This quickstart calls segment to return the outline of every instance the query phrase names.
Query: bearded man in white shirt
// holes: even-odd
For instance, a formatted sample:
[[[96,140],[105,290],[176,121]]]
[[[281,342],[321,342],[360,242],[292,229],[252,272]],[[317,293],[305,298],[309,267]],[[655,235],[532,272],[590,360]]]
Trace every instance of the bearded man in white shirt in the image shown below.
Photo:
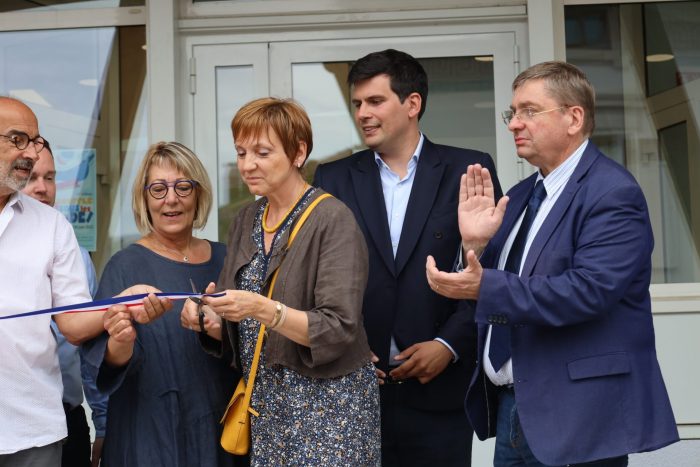
[[[0,317],[14,314],[90,301],[84,266],[73,230],[61,213],[21,193],[44,146],[44,139],[39,135],[37,118],[28,106],[13,98],[0,97],[0,259]],[[0,376],[0,467],[54,467],[61,464],[62,441],[66,436],[66,424],[62,401],[62,385],[55,340],[50,329],[51,315],[43,314],[0,321],[0,353],[3,357]],[[60,330],[72,344],[77,344],[98,334],[104,330],[102,313],[75,313],[52,316]],[[169,308],[169,302],[151,295],[132,313],[138,321],[148,322]],[[124,293],[152,292],[141,287],[138,291],[132,289]]]

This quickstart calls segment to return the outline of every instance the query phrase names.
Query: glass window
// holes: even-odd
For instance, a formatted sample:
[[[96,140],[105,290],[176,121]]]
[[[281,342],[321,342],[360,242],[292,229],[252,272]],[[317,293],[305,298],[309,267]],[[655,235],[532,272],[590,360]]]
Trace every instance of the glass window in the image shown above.
[[[496,156],[495,140],[493,63],[490,57],[479,57],[419,58],[428,75],[429,84],[428,105],[420,123],[421,129],[434,141],[444,144],[481,150]],[[292,66],[292,90],[294,98],[304,106],[310,116],[314,133],[314,148],[306,167],[306,177],[311,180],[317,164],[344,157],[364,148],[358,129],[354,123],[353,110],[350,100],[350,90],[345,81],[352,62],[328,62],[324,63],[297,63]]]
[[[696,20],[700,15],[700,2],[661,2],[638,4],[569,6],[565,7],[567,60],[583,69],[596,89],[596,129],[592,139],[606,154],[626,166],[637,179],[644,190],[649,206],[656,246],[653,255],[652,283],[679,283],[700,282],[700,189],[690,181],[700,178],[700,134],[698,110],[700,106],[700,33]]]
[[[33,11],[48,11],[89,8],[111,8],[120,7],[145,6],[145,0],[42,0],[40,3],[35,0],[3,0],[0,4],[0,12],[20,11],[30,9]]]
[[[147,147],[147,123],[145,85],[146,71],[145,26],[115,27],[12,32],[0,32],[0,93],[20,99],[30,107],[37,116],[41,135],[51,142],[58,171],[57,206],[71,221],[81,244],[93,252],[93,259],[99,272],[113,253],[139,237],[131,211],[131,182]]]
[[[458,57],[419,59],[429,77],[429,103],[420,125],[422,130],[435,141],[445,144],[476,149],[496,155],[496,133],[494,117],[494,90],[493,61],[491,56],[478,57]],[[312,122],[314,144],[312,152],[304,168],[304,176],[311,183],[317,164],[345,157],[364,148],[360,135],[354,121],[349,88],[345,82],[352,62],[312,62],[292,64],[292,95],[307,111]],[[253,199],[238,173],[230,127],[232,117],[243,104],[255,97],[253,66],[216,67],[217,136],[219,160],[218,165],[219,181],[219,239],[225,242],[230,221],[238,209]]]
[[[645,60],[648,88],[648,95],[652,96],[696,80],[700,79],[700,52],[697,45],[697,40],[700,35],[697,31],[697,20],[700,16],[700,2],[684,2],[664,4],[647,4],[643,5],[644,27]]]
[[[232,135],[231,122],[236,112],[246,103],[255,97],[253,65],[243,66],[222,66],[216,67],[216,104],[217,126],[218,184],[219,216],[218,237],[220,241],[224,242],[228,240],[227,234],[230,223],[239,209],[254,199],[247,187],[241,178],[236,163],[237,158]]]

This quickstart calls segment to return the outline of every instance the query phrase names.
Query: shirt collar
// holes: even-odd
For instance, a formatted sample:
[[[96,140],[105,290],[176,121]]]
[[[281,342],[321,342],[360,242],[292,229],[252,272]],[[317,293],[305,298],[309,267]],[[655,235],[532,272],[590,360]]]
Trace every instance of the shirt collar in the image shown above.
[[[17,207],[21,213],[24,209],[24,202],[23,197],[27,195],[25,195],[19,191],[16,191],[12,194],[11,194],[6,204],[7,208],[17,205]]]
[[[417,164],[420,157],[420,153],[422,152],[422,148],[424,143],[424,136],[421,131],[419,141],[409,162],[409,168],[412,166]],[[384,162],[376,151],[373,152],[375,161],[380,168],[385,167],[388,169],[388,165]]]
[[[551,172],[545,178],[538,169],[538,175],[536,181],[545,180],[543,181],[548,197],[549,197],[562,188],[570,178],[578,164],[586,148],[589,141],[587,138],[565,161]]]

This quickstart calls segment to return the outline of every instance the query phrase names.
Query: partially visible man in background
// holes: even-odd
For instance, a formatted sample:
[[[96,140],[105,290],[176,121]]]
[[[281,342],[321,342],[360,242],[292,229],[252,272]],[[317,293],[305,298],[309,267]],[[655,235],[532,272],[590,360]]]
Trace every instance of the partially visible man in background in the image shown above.
[[[57,341],[59,360],[63,384],[63,404],[66,416],[68,435],[62,451],[62,467],[91,467],[90,433],[84,409],[81,404],[83,400],[83,386],[85,386],[85,393],[92,410],[96,433],[96,444],[98,449],[104,436],[104,418],[106,414],[107,397],[100,394],[95,384],[86,373],[81,376],[81,363],[79,353],[79,348],[69,343],[57,328],[56,324],[52,320],[51,327]],[[34,165],[29,181],[22,191],[26,194],[49,206],[54,207],[56,199],[56,171],[53,153],[49,143],[45,139],[44,148],[40,153],[38,161]],[[96,291],[97,285],[95,269],[86,248],[80,247],[80,251],[86,271],[91,297]],[[92,454],[99,462],[100,452]]]

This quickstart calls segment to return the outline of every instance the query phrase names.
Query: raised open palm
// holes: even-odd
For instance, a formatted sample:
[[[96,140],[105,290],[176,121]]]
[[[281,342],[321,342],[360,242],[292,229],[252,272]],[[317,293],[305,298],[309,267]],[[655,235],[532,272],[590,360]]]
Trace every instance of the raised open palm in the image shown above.
[[[464,249],[469,250],[474,250],[478,255],[494,235],[500,226],[502,222],[508,200],[507,196],[502,197],[496,205],[493,181],[488,170],[479,164],[469,165],[467,171],[461,178],[458,209],[458,221]]]

